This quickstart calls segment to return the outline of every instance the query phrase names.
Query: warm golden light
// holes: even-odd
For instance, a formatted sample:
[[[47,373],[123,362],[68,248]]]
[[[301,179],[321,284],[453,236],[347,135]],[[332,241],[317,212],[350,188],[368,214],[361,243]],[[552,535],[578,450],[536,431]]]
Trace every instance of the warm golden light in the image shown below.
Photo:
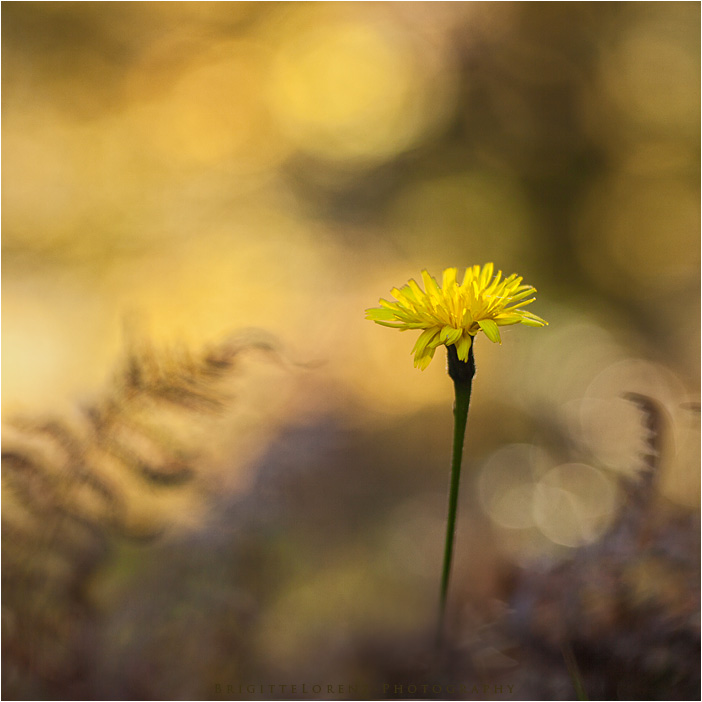
[[[371,164],[396,156],[425,138],[436,123],[442,121],[450,105],[452,73],[447,65],[438,73],[435,55],[424,56],[420,51],[432,48],[415,44],[409,37],[378,24],[353,21],[332,21],[302,25],[298,33],[285,38],[278,49],[271,85],[271,100],[281,128],[298,148],[327,159]]]

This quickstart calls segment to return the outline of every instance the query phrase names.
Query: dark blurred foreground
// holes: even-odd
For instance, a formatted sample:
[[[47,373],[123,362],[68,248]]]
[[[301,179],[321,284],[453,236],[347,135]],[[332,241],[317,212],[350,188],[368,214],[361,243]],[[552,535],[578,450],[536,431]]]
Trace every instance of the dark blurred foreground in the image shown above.
[[[640,395],[630,397],[642,414],[641,432],[647,437],[637,476],[622,484],[623,497],[616,519],[601,539],[562,558],[559,564],[518,568],[500,555],[493,532],[472,496],[476,480],[468,459],[446,644],[437,651],[433,638],[443,518],[442,475],[424,470],[429,422],[422,415],[376,428],[351,429],[341,417],[328,416],[280,431],[257,461],[252,480],[244,489],[221,492],[221,483],[208,482],[207,466],[178,427],[217,423],[232,397],[228,379],[246,371],[251,353],[269,355],[266,344],[255,349],[230,344],[197,356],[183,353],[161,357],[149,348],[131,354],[111,393],[69,420],[17,420],[7,427],[3,457],[3,698],[8,699],[499,699],[507,695],[520,699],[576,699],[576,686],[583,686],[589,699],[695,699],[699,694],[699,589],[700,561],[699,518],[694,514],[661,502],[656,493],[667,421],[659,404]],[[152,512],[162,496],[201,492],[208,507],[199,527],[178,530]],[[148,509],[136,509],[135,486]]]

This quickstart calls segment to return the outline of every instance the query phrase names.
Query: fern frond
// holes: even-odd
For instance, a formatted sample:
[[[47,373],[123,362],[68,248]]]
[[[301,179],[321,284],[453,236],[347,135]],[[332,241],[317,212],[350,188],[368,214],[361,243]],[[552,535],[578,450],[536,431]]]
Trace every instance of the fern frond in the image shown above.
[[[87,580],[109,553],[109,545],[115,537],[148,540],[163,532],[164,524],[141,524],[133,518],[135,496],[139,497],[141,511],[148,512],[149,501],[165,491],[184,490],[196,475],[199,450],[188,433],[174,430],[174,414],[188,428],[207,423],[234,400],[226,382],[238,371],[241,354],[248,349],[275,350],[271,340],[252,341],[237,339],[195,355],[184,348],[157,350],[147,343],[129,349],[119,372],[103,397],[70,418],[15,419],[7,423],[3,436],[2,473],[4,502],[2,519],[4,634],[4,658],[12,673],[9,678],[51,681],[51,695],[72,677],[86,652],[82,645],[81,627],[90,620],[90,607],[84,593]]]

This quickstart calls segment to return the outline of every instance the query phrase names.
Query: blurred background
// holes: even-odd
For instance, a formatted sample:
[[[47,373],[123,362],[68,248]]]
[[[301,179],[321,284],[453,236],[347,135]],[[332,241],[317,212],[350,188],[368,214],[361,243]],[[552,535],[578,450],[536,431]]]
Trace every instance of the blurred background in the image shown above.
[[[640,684],[651,699],[684,699],[699,684],[700,304],[700,9],[697,3],[345,3],[17,3],[3,3],[2,383],[8,462],[3,472],[3,637],[5,698],[154,699],[287,698],[286,693],[240,693],[239,684],[364,684],[378,698],[385,683],[515,683],[523,699],[575,698],[563,646],[571,643],[590,697],[628,698]],[[507,328],[501,347],[476,339],[476,379],[468,427],[450,612],[451,662],[432,663],[431,638],[437,604],[452,432],[452,389],[441,352],[423,374],[412,366],[413,337],[364,321],[364,311],[413,276],[490,261],[539,289],[532,311],[550,321],[547,329]],[[119,519],[96,507],[76,507],[78,487],[121,502]],[[637,475],[655,472],[654,497],[629,520]],[[564,567],[571,593],[590,582],[587,607],[559,602]],[[611,645],[619,681],[592,654]],[[537,619],[535,602],[551,604],[551,624]],[[609,545],[623,518],[629,535]],[[570,611],[570,624],[554,631],[561,611]]]

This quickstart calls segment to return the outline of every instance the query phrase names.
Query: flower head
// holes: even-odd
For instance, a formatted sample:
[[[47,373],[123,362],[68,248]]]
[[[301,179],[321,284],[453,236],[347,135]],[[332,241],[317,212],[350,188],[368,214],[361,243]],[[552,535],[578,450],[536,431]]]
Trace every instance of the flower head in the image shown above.
[[[442,287],[426,270],[421,272],[425,291],[412,279],[400,289],[394,287],[391,291],[397,302],[380,299],[380,307],[366,310],[366,318],[379,324],[401,330],[424,329],[413,349],[415,366],[423,370],[429,365],[437,347],[455,345],[458,357],[462,361],[467,361],[473,338],[481,329],[492,342],[501,343],[499,327],[519,323],[529,326],[540,327],[548,324],[545,320],[521,308],[534,301],[535,288],[522,284],[522,278],[514,274],[503,279],[501,270],[493,277],[494,265],[489,263],[482,267],[478,265],[467,268],[462,283],[457,282],[457,268],[448,268],[443,273]]]

